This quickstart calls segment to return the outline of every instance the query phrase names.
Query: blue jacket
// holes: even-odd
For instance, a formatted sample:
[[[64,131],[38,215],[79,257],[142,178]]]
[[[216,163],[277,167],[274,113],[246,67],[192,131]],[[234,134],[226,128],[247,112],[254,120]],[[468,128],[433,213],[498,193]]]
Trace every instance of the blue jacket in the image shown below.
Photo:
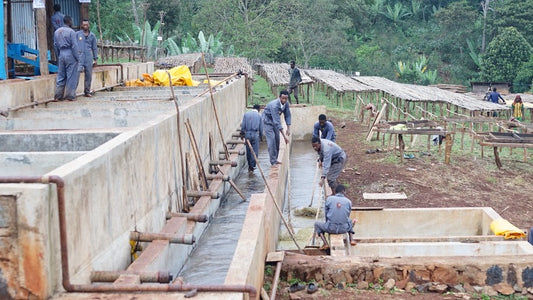
[[[76,33],[78,42],[78,46],[81,56],[80,63],[86,65],[91,64],[98,59],[98,55],[96,39],[95,35],[91,31],[86,37],[82,29]]]
[[[291,114],[288,100],[282,107],[280,99],[276,99],[269,102],[265,108],[263,112],[263,123],[267,125],[273,125],[278,131],[283,129],[280,116],[283,112],[285,121],[286,125],[291,125]]]
[[[336,134],[333,125],[330,121],[325,121],[327,122],[323,125],[325,126],[320,126],[320,124],[318,121],[314,124],[313,137],[319,137],[322,139],[326,139],[335,142],[336,138]],[[320,130],[322,134],[320,136]]]
[[[257,110],[253,109],[245,113],[241,124],[241,131],[245,132],[247,134],[258,133],[260,138],[262,137],[262,122],[261,115]]]

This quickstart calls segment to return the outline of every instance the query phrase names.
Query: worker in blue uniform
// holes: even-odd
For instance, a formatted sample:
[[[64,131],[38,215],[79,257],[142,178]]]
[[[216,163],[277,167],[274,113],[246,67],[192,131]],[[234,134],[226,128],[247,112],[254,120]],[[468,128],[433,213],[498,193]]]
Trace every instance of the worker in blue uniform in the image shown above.
[[[317,137],[335,142],[336,140],[336,135],[334,127],[332,123],[331,122],[327,120],[327,118],[325,114],[320,114],[317,122],[314,124],[313,137]]]
[[[319,156],[319,166],[322,167],[322,174],[321,179],[319,182],[319,186],[322,187],[326,179],[332,191],[335,191],[337,184],[337,179],[346,164],[347,158],[345,151],[339,146],[335,143],[331,141],[325,139],[321,139],[317,137],[312,137],[312,146],[314,150],[318,152]]]
[[[286,137],[290,135],[291,115],[288,99],[290,94],[285,90],[280,92],[278,99],[269,102],[266,106],[263,112],[263,122],[264,134],[266,138],[270,162],[273,167],[282,162],[277,161],[279,152],[280,132],[283,136],[286,144],[290,141]],[[283,132],[283,128],[280,115],[283,114],[287,128],[285,133]]]
[[[57,101],[66,100],[74,101],[76,97],[76,91],[79,79],[78,65],[80,58],[76,36],[76,34],[72,28],[72,18],[69,16],[64,16],[64,26],[55,31],[54,36],[54,47],[55,53],[58,58],[58,71],[56,79],[56,83],[54,99]]]
[[[64,26],[64,19],[65,15],[62,13],[61,12],[61,6],[58,4],[54,4],[53,8],[54,10],[54,14],[52,15],[50,20],[54,29],[54,32],[58,29]]]
[[[89,30],[89,22],[87,19],[83,19],[81,26],[81,30],[77,32],[77,39],[79,43],[79,50],[81,54],[80,68],[83,68],[84,73],[85,77],[84,82],[84,93],[85,97],[92,97],[91,89],[92,77],[92,71],[97,62],[98,57],[98,53],[96,39],[95,35]]]
[[[242,137],[249,141],[255,154],[258,155],[259,149],[259,143],[262,138],[262,121],[260,113],[260,105],[256,104],[253,107],[253,109],[245,113],[241,125],[241,131],[240,133]],[[246,154],[248,165],[248,171],[253,172],[256,166],[256,162],[247,143],[246,146]]]

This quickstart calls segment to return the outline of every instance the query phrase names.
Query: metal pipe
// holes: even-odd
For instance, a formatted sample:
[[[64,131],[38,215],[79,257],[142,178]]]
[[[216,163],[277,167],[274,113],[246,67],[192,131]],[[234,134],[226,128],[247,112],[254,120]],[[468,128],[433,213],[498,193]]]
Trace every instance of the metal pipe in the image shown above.
[[[243,155],[245,154],[245,152],[244,148],[239,149],[241,150],[236,149],[232,149],[228,150],[229,155],[230,154],[234,154]],[[220,150],[219,153],[220,154],[225,154],[224,150]]]
[[[236,161],[224,160],[214,160],[209,162],[210,165],[215,166],[232,165],[230,166],[235,167],[237,166],[237,162]]]
[[[187,191],[186,192],[186,196],[189,197],[196,197],[196,198],[205,196],[209,196],[213,199],[215,199],[220,198],[220,194],[218,192],[214,191],[195,191],[189,190]]]
[[[221,180],[226,181],[230,180],[230,176],[229,175],[219,174],[206,174],[207,179],[210,180],[220,179]]]
[[[165,292],[174,291],[179,292],[190,291],[195,289],[201,292],[237,292],[248,293],[250,298],[255,299],[257,296],[257,291],[253,285],[246,284],[244,285],[195,285],[173,284],[143,284],[121,285],[111,285],[101,284],[97,285],[89,284],[71,284],[69,272],[67,238],[64,189],[64,181],[60,176],[54,175],[40,177],[38,176],[10,176],[4,177],[0,176],[0,183],[42,183],[44,184],[55,183],[57,191],[58,211],[60,238],[61,260],[62,282],[63,288],[68,292],[84,292],[88,293],[105,292]]]
[[[144,271],[140,272],[124,271],[92,271],[90,275],[90,282],[113,282],[118,279],[122,275],[138,275],[141,282],[147,282],[170,283],[172,280],[172,276],[169,271]]]
[[[246,141],[242,140],[230,139],[232,140],[227,140],[226,143],[229,144],[245,144],[245,142]]]
[[[73,285],[71,292],[91,292],[95,293],[112,292],[118,293],[127,292],[132,292],[136,293],[141,292],[185,292],[195,290],[199,292],[227,292],[248,293],[250,299],[255,299],[257,296],[257,291],[255,287],[249,284],[243,285],[199,285],[177,284],[163,284],[148,283],[144,284],[121,285],[107,284],[102,284],[94,285],[90,284],[78,285]]]
[[[183,213],[167,212],[166,214],[166,218],[169,219],[173,217],[183,217],[187,219],[187,220],[199,222],[204,223],[208,221],[208,216],[203,214]]]
[[[130,234],[130,240],[144,242],[151,242],[155,240],[166,240],[171,243],[178,244],[185,244],[192,245],[196,240],[195,236],[191,234],[177,235],[166,233],[153,233],[133,231]]]

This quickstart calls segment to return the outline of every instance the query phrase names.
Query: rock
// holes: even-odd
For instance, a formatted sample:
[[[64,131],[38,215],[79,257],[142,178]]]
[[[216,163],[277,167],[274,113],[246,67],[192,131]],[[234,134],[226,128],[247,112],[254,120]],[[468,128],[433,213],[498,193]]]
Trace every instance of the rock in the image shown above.
[[[384,285],[384,289],[388,291],[394,288],[396,281],[393,279],[389,279]]]
[[[412,282],[407,282],[406,287],[405,285],[405,290],[409,292],[411,292],[414,288],[415,290],[415,284]]]
[[[432,274],[432,281],[437,282],[441,282],[449,284],[457,284],[458,282],[458,277],[457,272],[455,269],[447,267],[436,267]]]
[[[429,287],[429,291],[432,292],[440,293],[441,294],[447,291],[448,287],[446,284],[434,284]]]
[[[418,285],[415,287],[418,292],[420,293],[424,293],[428,292],[429,288],[431,285],[431,283],[426,283]]]
[[[523,289],[518,284],[514,284],[513,287],[514,291],[518,293],[521,293]]]
[[[528,289],[527,287],[527,291],[528,293],[533,295],[533,287],[529,287]]]
[[[450,287],[450,291],[454,293],[465,293],[466,291],[466,290],[462,285],[458,284],[454,285]]]
[[[514,291],[513,287],[506,283],[500,283],[493,286],[493,288],[498,292],[502,294],[507,296],[513,294],[514,294],[515,290]]]
[[[364,290],[368,289],[369,285],[368,282],[364,281],[362,281],[357,283],[357,289],[362,290]]]
[[[479,294],[480,293],[484,292],[483,291],[483,287],[481,286],[474,286],[472,287],[474,292]]]
[[[396,288],[401,289],[406,289],[406,286],[408,282],[409,278],[407,277],[401,280],[396,282]]]

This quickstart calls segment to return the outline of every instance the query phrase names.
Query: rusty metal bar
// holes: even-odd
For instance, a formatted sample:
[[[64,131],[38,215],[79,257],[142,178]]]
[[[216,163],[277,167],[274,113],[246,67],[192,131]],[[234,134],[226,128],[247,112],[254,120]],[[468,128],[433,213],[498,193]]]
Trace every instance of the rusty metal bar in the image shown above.
[[[228,140],[227,139],[226,144],[245,144],[245,142],[246,141],[242,140],[230,139],[232,140]]]
[[[180,244],[189,244],[189,245],[193,244],[196,240],[195,236],[191,234],[177,235],[166,233],[149,233],[145,232],[132,231],[130,234],[130,240],[144,242],[151,242],[155,240],[167,240],[171,243]]]
[[[138,275],[141,282],[147,282],[170,283],[172,280],[172,276],[169,271],[144,271],[140,272],[124,271],[92,271],[90,275],[90,282],[113,282],[118,279],[122,275]]]
[[[224,160],[214,160],[209,162],[210,165],[215,166],[232,165],[230,166],[235,167],[237,166],[237,162],[236,161]]]
[[[218,192],[208,191],[197,191],[187,190],[186,193],[187,197],[197,197],[209,196],[213,199],[215,199],[220,198],[220,194]]]
[[[169,219],[173,217],[183,217],[187,219],[187,220],[199,222],[204,223],[208,221],[208,216],[203,214],[183,213],[167,212],[166,214],[166,218]]]
[[[213,108],[214,113],[218,131],[221,139],[222,144],[223,142],[223,147],[225,151],[225,158],[229,160],[229,155],[227,145],[224,141],[224,137],[222,132],[221,127],[215,102],[213,94],[213,89],[211,85],[211,82],[209,77],[207,65],[206,65],[204,53],[202,51],[202,57],[205,73],[207,80],[208,84],[208,88],[210,95],[211,101]]]
[[[220,179],[221,180],[226,181],[230,180],[230,176],[229,175],[219,174],[206,174],[207,179],[210,180]]]
[[[235,149],[231,149],[227,151],[231,154],[233,154],[244,155],[245,153],[245,152],[244,148],[239,150]],[[220,154],[225,154],[224,150],[220,150],[219,153]]]
[[[47,184],[52,183],[56,185],[57,193],[60,240],[62,282],[63,288],[68,292],[100,293],[106,292],[183,292],[195,290],[202,292],[235,292],[248,293],[249,297],[253,299],[257,298],[257,291],[255,287],[249,284],[239,285],[195,285],[173,284],[143,284],[121,285],[101,284],[97,285],[89,284],[71,284],[70,279],[68,259],[68,237],[66,227],[64,181],[60,176],[54,175],[40,177],[38,176],[16,176],[0,177],[0,183],[40,183]]]
[[[169,78],[169,82],[170,88],[172,95],[172,101],[174,102],[176,111],[177,129],[177,136],[179,147],[180,160],[182,180],[182,206],[179,210],[189,211],[189,207],[186,195],[186,180],[185,167],[185,163],[183,155],[183,150],[181,138],[182,134],[181,135],[180,118],[180,111],[178,102],[175,96],[173,86],[172,87],[171,75],[169,71],[166,72]]]

